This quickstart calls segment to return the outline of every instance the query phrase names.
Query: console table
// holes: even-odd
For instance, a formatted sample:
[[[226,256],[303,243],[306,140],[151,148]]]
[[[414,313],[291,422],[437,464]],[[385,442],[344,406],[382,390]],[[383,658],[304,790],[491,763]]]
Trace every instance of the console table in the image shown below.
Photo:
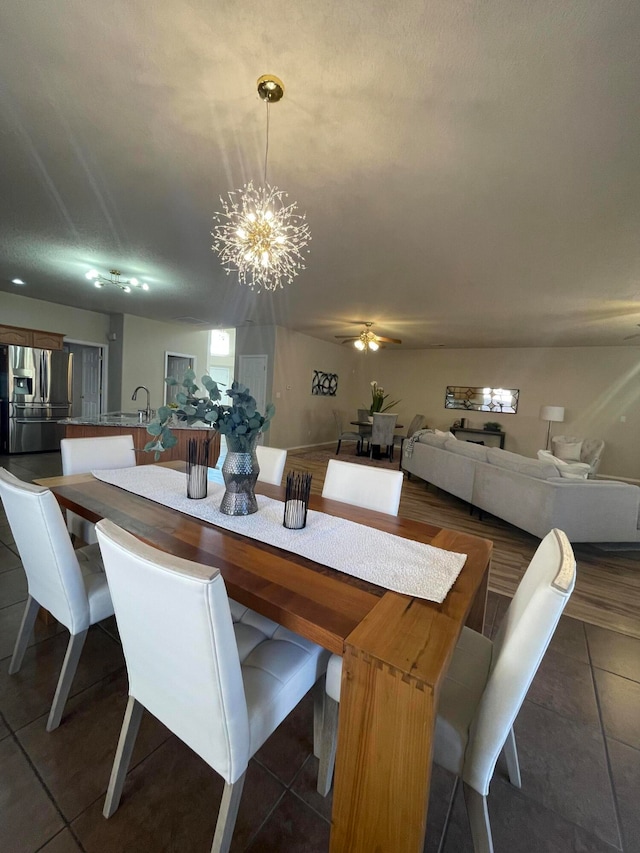
[[[465,434],[469,434],[489,436],[493,436],[499,438],[499,447],[504,450],[505,436],[506,438],[504,431],[492,430],[488,430],[481,428],[475,429],[464,427],[466,428],[458,427],[451,427],[449,431],[457,437],[458,433]]]

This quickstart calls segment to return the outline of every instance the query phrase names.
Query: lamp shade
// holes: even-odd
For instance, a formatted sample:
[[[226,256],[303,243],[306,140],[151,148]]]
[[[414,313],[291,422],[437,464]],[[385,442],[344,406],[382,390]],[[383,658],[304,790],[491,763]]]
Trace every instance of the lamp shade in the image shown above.
[[[565,407],[557,406],[542,406],[540,410],[540,419],[551,422],[564,422]]]

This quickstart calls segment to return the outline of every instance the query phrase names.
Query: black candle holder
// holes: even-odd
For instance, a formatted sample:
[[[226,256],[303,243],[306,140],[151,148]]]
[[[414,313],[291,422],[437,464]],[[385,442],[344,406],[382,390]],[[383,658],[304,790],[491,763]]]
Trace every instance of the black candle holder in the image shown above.
[[[204,499],[207,495],[208,471],[209,449],[210,439],[188,439],[187,468],[187,497],[191,499]]]
[[[290,529],[301,529],[305,527],[306,523],[312,475],[307,473],[288,473],[286,479],[286,485],[283,526]]]

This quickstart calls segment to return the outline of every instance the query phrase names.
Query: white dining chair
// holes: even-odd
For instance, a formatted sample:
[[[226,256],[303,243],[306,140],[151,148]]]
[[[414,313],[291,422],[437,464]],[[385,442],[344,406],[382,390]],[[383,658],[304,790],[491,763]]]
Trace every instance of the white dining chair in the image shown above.
[[[229,850],[249,760],[325,671],[329,652],[254,612],[250,620],[233,623],[223,577],[218,569],[190,562],[154,549],[105,519],[96,528],[112,595],[129,678],[129,697],[103,810],[104,817],[110,817],[118,807],[142,714],[145,707],[223,777],[225,783],[212,848],[213,853],[224,853]]]
[[[57,728],[60,723],[89,627],[113,614],[113,608],[97,544],[74,551],[63,516],[55,497],[50,490],[23,482],[4,469],[0,467],[0,495],[28,582],[28,598],[9,668],[9,675],[18,673],[41,605],[69,630],[70,638],[46,726],[47,732]]]
[[[114,436],[99,436],[87,438],[62,439],[60,443],[63,475],[67,475],[87,473],[93,470],[112,469],[136,466],[136,461],[133,438],[131,435],[118,435]],[[97,540],[93,523],[67,509],[67,526],[70,533],[88,544],[96,544]]]
[[[397,516],[403,481],[402,472],[331,459],[328,463],[322,493],[323,497],[390,514]]]
[[[456,787],[462,777],[475,853],[494,853],[487,801],[491,781],[500,752],[504,749],[509,777],[513,786],[522,787],[513,725],[575,584],[576,563],[569,541],[562,531],[553,529],[540,543],[507,610],[494,641],[464,626],[440,694],[435,732],[433,760],[456,776]],[[337,719],[342,670],[332,658],[327,671],[326,684],[329,723]],[[319,773],[318,790],[326,795],[331,784],[331,777],[325,774],[334,768],[324,763],[322,781]],[[332,747],[322,743],[321,754],[331,756]],[[335,739],[337,729],[334,725],[332,732]],[[323,729],[323,741],[327,731],[326,725]]]
[[[386,448],[386,453],[391,461],[393,458],[394,436],[394,432],[397,420],[397,414],[385,413],[374,413],[373,417],[372,432],[370,438],[370,448],[369,453],[371,458],[374,446],[379,446],[382,454],[382,447]]]
[[[256,448],[257,459],[260,469],[258,476],[258,481],[268,483],[275,485],[281,485],[285,465],[287,456],[287,450],[259,445]]]

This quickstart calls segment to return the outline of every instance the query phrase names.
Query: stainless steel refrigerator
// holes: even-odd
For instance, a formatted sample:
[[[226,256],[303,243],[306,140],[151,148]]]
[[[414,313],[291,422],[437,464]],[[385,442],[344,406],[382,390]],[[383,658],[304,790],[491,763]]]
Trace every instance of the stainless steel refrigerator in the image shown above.
[[[0,453],[21,453],[58,450],[65,428],[57,422],[70,415],[72,387],[72,355],[61,351],[54,351],[9,345],[0,345]]]

